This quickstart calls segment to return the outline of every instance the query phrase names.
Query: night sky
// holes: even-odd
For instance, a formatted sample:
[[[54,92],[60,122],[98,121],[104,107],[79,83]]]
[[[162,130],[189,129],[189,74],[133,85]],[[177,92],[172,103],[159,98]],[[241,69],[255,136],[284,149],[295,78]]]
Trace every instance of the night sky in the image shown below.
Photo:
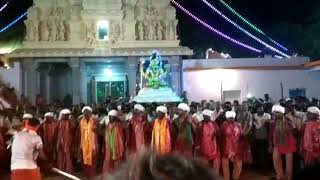
[[[304,1],[292,0],[224,0],[239,13],[275,40],[289,48],[289,53],[292,54],[296,52],[303,55],[307,55],[316,58],[320,58],[320,53],[309,51],[309,44],[315,44],[308,41],[303,33],[311,26],[315,23],[320,23],[320,14],[316,14],[320,6],[320,0],[308,0]],[[194,50],[196,58],[204,55],[204,51],[211,46],[216,51],[229,53],[234,57],[256,57],[260,55],[247,50],[219,37],[196,22],[178,9],[177,10],[177,16],[179,20],[178,31],[181,38],[182,45],[188,46]],[[242,42],[262,50],[264,46],[256,42],[227,22],[213,11],[200,0],[175,0],[191,12],[212,26]],[[10,0],[9,6],[0,13],[0,27],[3,27],[27,10],[32,4],[32,0]],[[231,19],[240,25],[254,35],[267,42],[270,43],[267,38],[256,32],[239,19],[229,11],[217,0],[207,0]],[[6,0],[0,0],[0,7],[8,1]],[[19,22],[21,27],[22,21]]]

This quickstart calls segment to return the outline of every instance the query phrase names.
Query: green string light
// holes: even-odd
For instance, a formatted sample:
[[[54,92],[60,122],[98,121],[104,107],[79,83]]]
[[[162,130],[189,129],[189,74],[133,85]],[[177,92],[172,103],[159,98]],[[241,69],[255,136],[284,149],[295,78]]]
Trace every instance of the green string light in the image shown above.
[[[269,40],[283,49],[287,51],[288,49],[283,46],[274,40],[269,37],[261,30],[257,27],[251,23],[245,18],[242,16],[237,12],[223,0],[219,0],[222,4],[234,14],[240,18],[240,19],[252,28],[261,34],[267,37]]]

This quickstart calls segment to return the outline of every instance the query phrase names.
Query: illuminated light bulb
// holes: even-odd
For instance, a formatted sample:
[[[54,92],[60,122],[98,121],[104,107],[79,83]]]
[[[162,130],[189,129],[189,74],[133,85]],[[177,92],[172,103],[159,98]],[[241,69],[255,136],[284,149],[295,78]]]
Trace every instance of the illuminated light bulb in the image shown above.
[[[171,0],[172,4],[173,3],[180,9],[185,13],[207,28],[226,39],[238,45],[248,49],[252,51],[254,51],[258,53],[261,53],[261,50],[258,49],[250,46],[241,42],[236,40],[237,39],[232,38],[229,36],[219,31],[203,21],[191,13],[178,3],[174,0]]]

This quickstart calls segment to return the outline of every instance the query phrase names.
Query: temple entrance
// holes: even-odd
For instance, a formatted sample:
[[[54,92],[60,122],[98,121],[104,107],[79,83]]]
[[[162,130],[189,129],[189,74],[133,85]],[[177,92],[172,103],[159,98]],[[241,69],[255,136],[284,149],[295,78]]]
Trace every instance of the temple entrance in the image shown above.
[[[124,79],[123,81],[104,81],[96,82],[96,95],[97,101],[99,104],[105,102],[105,100],[107,97],[118,98],[124,98],[128,92],[127,83]]]

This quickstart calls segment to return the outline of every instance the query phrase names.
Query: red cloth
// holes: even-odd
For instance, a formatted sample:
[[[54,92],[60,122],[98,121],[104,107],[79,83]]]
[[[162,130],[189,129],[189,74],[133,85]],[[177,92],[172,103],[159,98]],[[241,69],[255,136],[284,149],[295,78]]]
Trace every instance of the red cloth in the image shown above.
[[[294,130],[291,124],[290,125],[290,120],[286,118],[284,124],[284,132],[286,136],[286,144],[281,145],[278,139],[279,139],[279,135],[280,136],[275,129],[276,129],[276,123],[275,121],[271,122],[269,136],[270,134],[269,140],[270,142],[277,151],[281,154],[287,154],[296,152],[297,149],[296,140],[293,135],[293,130]]]
[[[43,179],[41,177],[40,169],[21,169],[17,170],[12,170],[11,173],[11,180],[39,180]]]
[[[105,157],[104,162],[103,173],[110,173],[115,170],[119,168],[122,163],[124,162],[125,158],[125,141],[126,143],[125,129],[122,127],[121,122],[110,122],[107,127],[106,131],[105,140]],[[107,135],[111,132],[115,127],[117,129],[115,141],[115,157],[112,156],[112,150],[110,146],[109,145],[109,140]]]
[[[317,161],[319,161],[320,159],[320,124],[319,120],[311,120],[305,122],[302,128],[302,135],[301,152],[306,165],[311,165]]]
[[[49,122],[45,122],[40,126],[39,130],[39,134],[41,137],[43,141],[43,149],[46,156],[49,162],[55,162],[56,158],[55,144],[54,140],[54,136],[57,125],[57,122],[53,122],[47,123]]]
[[[216,122],[206,121],[208,122],[202,122],[198,130],[198,141],[200,148],[200,155],[208,161],[213,160],[213,166],[215,169],[219,169],[220,165],[220,155],[219,140],[220,132],[219,127]]]
[[[235,161],[243,160],[242,159],[239,146],[240,135],[241,136],[242,135],[242,131],[240,123],[233,121],[226,121],[222,124],[221,128],[222,136],[222,157],[228,159]]]
[[[68,173],[71,173],[73,168],[72,161],[72,154],[74,153],[72,150],[74,138],[74,125],[68,120],[61,120],[58,122],[57,129],[57,163],[58,169],[59,169]]]
[[[174,151],[176,151],[185,156],[192,157],[193,155],[193,148],[194,142],[193,133],[190,135],[193,137],[189,137],[192,139],[187,139],[186,135],[188,126],[192,128],[191,124],[188,121],[188,119],[181,120],[180,118],[180,120],[176,120],[174,123],[176,124],[178,132],[174,147]],[[191,117],[186,117],[189,118]]]
[[[242,135],[241,137],[240,135],[239,145],[240,155],[242,159],[242,162],[247,164],[251,164],[252,162],[251,146],[248,138],[247,137]]]
[[[130,138],[128,146],[130,153],[135,153],[139,151],[144,147],[148,146],[149,144],[149,139],[148,137],[149,129],[147,120],[147,116],[146,116],[142,114],[134,114],[129,124],[129,136]]]

